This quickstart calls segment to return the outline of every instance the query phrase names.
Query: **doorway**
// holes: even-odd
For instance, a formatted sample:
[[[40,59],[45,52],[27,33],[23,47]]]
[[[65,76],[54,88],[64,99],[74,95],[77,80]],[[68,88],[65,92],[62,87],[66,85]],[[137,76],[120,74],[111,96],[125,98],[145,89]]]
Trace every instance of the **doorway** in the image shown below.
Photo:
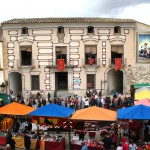
[[[112,94],[115,90],[116,91],[120,93],[123,93],[123,72],[118,70],[116,71],[115,69],[111,69],[108,73],[107,82],[108,80],[107,84],[108,83],[107,87],[109,88],[107,88],[108,94]]]
[[[68,90],[68,72],[55,72],[55,84],[56,90]]]
[[[14,95],[18,94],[18,93],[22,94],[22,75],[20,73],[16,72],[11,72],[9,75],[9,82],[10,90],[12,90]]]

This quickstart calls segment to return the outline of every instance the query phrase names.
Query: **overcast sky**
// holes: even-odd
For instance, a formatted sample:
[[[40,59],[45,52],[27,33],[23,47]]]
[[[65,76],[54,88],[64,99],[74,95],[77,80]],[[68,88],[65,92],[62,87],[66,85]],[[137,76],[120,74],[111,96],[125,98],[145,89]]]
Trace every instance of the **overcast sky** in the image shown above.
[[[19,18],[29,18],[60,17],[96,17],[115,18],[122,18],[133,19],[140,22],[150,25],[150,0],[23,0],[2,0],[0,3],[0,22],[2,22],[10,19]]]

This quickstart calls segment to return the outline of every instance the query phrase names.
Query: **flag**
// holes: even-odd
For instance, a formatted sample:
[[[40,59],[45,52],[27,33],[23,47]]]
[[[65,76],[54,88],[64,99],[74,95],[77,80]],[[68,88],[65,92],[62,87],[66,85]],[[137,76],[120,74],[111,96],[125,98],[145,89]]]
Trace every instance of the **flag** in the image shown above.
[[[58,71],[63,71],[65,69],[64,60],[65,59],[57,59],[58,63]]]
[[[89,58],[88,61],[89,65],[95,64],[94,63],[95,59],[91,58]]]
[[[115,58],[115,69],[117,70],[121,70],[122,68],[122,58]]]

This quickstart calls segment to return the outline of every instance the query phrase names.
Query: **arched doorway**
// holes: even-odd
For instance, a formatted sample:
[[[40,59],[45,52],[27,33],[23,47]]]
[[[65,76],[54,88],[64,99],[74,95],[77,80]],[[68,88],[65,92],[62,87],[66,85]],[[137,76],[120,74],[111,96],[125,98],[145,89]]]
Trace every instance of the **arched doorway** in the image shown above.
[[[14,95],[18,94],[18,93],[22,94],[22,74],[21,74],[17,72],[13,72],[9,73],[9,86],[10,90],[12,90]]]
[[[117,71],[114,69],[112,69],[108,71],[107,82],[107,92],[108,94],[112,94],[114,90],[115,91],[116,91],[120,93],[123,93],[123,71],[119,71],[118,69]]]

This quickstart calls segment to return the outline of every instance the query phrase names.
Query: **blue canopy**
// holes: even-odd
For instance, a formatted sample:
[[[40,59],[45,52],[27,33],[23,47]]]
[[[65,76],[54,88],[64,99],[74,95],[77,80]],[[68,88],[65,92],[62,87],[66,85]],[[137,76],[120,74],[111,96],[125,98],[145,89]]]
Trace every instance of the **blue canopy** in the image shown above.
[[[70,116],[74,111],[74,109],[69,108],[55,104],[51,104],[53,103],[49,104],[45,106],[39,108],[35,110],[28,114],[30,116],[34,116],[49,117],[55,117],[66,118]]]
[[[139,120],[150,120],[150,107],[148,106],[143,105],[141,104],[142,105],[138,105],[130,107],[119,109],[118,108],[117,118],[120,119],[124,119]]]

